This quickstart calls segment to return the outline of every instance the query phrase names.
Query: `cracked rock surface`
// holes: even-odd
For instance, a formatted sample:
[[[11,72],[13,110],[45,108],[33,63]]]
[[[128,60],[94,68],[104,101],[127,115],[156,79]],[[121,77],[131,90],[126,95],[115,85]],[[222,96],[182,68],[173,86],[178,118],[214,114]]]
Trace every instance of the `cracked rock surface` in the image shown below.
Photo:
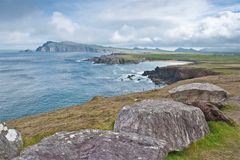
[[[137,133],[137,134],[156,138],[165,140],[170,151],[176,151],[181,150],[209,133],[209,129],[203,113],[200,109],[195,107],[191,106],[178,102],[171,100],[164,99],[160,100],[146,100],[131,106],[127,106],[122,109],[119,113],[114,127],[114,131],[119,132]]]
[[[54,135],[44,139],[39,143],[28,148],[18,157],[14,160],[76,160],[135,160],[139,159],[144,160],[163,160],[166,156],[168,152],[168,149],[165,141],[149,137],[141,136],[136,134],[126,133],[118,133],[109,131],[96,130],[88,129],[86,130],[71,132],[59,132]]]

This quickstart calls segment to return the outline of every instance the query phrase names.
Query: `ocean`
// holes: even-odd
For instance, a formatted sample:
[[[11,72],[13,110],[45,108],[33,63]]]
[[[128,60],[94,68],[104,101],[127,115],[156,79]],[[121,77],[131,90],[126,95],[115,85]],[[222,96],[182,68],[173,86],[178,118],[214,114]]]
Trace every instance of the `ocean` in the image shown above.
[[[95,96],[111,96],[120,95],[133,92],[139,92],[159,88],[165,86],[162,84],[157,86],[146,77],[140,75],[146,70],[152,70],[157,66],[161,67],[171,65],[180,64],[184,62],[154,61],[156,62],[144,62],[137,64],[111,65],[101,64],[93,64],[92,62],[84,61],[86,59],[95,56],[99,56],[103,54],[89,53],[30,53],[7,51],[0,51],[0,120],[4,121],[51,111],[73,105],[81,104],[89,100]],[[133,74],[135,75],[132,80],[127,77]]]

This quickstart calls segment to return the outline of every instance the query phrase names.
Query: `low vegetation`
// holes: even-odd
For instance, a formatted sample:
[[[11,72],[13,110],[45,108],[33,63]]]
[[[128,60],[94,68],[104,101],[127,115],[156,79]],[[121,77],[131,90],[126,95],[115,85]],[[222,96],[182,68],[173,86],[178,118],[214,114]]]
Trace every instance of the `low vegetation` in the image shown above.
[[[179,85],[194,82],[207,82],[215,84],[229,91],[232,97],[240,97],[240,56],[234,55],[224,56],[226,55],[213,55],[177,54],[161,53],[163,54],[133,54],[125,55],[125,58],[135,58],[133,59],[143,58],[149,60],[184,60],[198,62],[193,64],[184,66],[185,67],[196,67],[204,68],[219,72],[221,75],[210,76],[186,80],[178,82],[163,88],[144,92],[134,93],[126,95],[110,97],[95,97],[90,101],[84,104],[65,108],[53,112],[45,113],[38,115],[14,120],[7,122],[9,125],[14,127],[22,133],[24,141],[24,147],[37,143],[43,138],[60,131],[71,131],[89,128],[108,130],[112,130],[118,112],[124,105],[128,105],[146,99],[151,99],[168,98],[168,90]],[[237,126],[233,127],[221,122],[209,122],[209,125],[211,132],[207,137],[193,144],[187,149],[183,151],[171,153],[167,159],[170,160],[195,160],[209,159],[224,160],[228,159],[235,160],[239,159],[240,155],[240,129],[239,125],[240,119],[240,110],[239,102],[234,103],[234,105],[230,104],[223,111],[237,122]]]
[[[239,151],[240,147],[240,128],[239,126],[233,127],[223,122],[210,122],[208,123],[210,130],[210,134],[206,137],[204,139],[200,140],[193,144],[188,148],[184,150],[183,151],[170,153],[167,158],[167,160],[201,160],[205,159],[224,160],[235,160],[239,159],[240,153]]]

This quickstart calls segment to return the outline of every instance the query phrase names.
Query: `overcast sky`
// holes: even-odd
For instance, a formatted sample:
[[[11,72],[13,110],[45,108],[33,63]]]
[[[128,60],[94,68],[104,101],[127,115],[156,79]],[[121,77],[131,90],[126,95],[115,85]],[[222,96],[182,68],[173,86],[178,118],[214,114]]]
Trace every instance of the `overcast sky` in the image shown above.
[[[240,0],[0,0],[0,49],[12,49],[35,48],[48,40],[57,41],[72,41],[84,43],[90,43],[115,46],[121,46],[130,47],[134,46],[151,47],[206,47],[240,47]]]

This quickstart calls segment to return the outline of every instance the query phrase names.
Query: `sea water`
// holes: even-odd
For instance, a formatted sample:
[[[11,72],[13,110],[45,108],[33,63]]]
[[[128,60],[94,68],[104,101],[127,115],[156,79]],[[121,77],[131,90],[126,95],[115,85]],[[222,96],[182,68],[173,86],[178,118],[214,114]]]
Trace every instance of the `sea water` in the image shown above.
[[[51,111],[73,105],[81,104],[89,100],[95,96],[109,96],[120,95],[133,92],[139,92],[162,87],[164,84],[157,86],[146,77],[141,76],[142,72],[148,70],[152,70],[157,66],[162,67],[182,63],[180,62],[159,61],[151,62],[144,62],[137,64],[121,64],[117,65],[95,64],[91,62],[85,61],[85,59],[95,56],[99,56],[102,54],[90,53],[38,53],[36,52],[30,53],[7,51],[0,51],[0,120],[8,120],[36,114]],[[136,75],[129,79],[128,75]]]

